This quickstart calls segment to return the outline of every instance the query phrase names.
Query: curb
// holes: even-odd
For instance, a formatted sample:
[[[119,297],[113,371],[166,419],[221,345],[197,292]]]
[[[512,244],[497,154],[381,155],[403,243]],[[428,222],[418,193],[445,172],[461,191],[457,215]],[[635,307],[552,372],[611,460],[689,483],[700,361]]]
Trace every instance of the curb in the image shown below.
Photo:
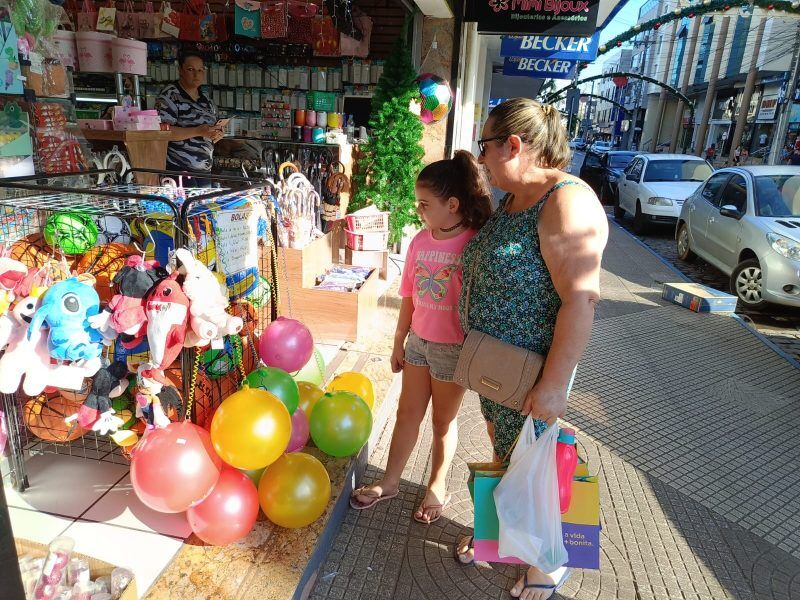
[[[389,418],[396,407],[400,392],[402,380],[401,374],[395,374],[385,398],[378,411],[374,416],[372,429],[369,440],[357,455],[351,459],[345,475],[343,487],[340,491],[330,516],[316,543],[291,600],[307,600],[317,579],[320,569],[326,558],[348,510],[350,510],[349,502],[351,493],[363,476],[368,460],[380,439]]]
[[[766,346],[796,369],[800,369],[800,362],[777,345],[747,322],[744,318],[737,314],[733,313],[732,317],[736,321],[751,334],[761,341]],[[669,261],[657,253],[651,248],[637,237],[616,222],[611,216],[607,216],[608,221],[615,227],[626,234],[640,246],[656,258],[685,282],[692,282],[692,280],[683,273]]]

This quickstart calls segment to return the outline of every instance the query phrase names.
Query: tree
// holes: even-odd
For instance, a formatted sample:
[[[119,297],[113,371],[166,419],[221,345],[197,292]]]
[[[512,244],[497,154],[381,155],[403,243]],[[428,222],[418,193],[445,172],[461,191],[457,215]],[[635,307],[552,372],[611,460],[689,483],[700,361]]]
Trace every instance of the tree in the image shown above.
[[[353,176],[354,192],[347,211],[352,212],[370,204],[390,213],[390,240],[397,243],[402,237],[403,228],[409,224],[419,224],[414,187],[417,176],[423,165],[424,151],[420,144],[424,127],[418,116],[410,110],[411,103],[420,99],[416,81],[417,75],[404,34],[399,38],[391,55],[388,59],[372,99],[372,111],[369,123],[372,132],[369,142],[360,147],[358,161]]]

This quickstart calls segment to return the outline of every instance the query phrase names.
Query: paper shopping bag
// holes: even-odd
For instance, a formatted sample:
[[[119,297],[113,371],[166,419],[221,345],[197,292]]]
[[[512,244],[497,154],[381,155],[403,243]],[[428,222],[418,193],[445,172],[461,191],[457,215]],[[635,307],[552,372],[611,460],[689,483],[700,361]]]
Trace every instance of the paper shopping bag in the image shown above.
[[[116,33],[116,9],[113,0],[110,0],[107,6],[101,7],[99,8],[97,21],[96,30],[100,32],[107,32]]]
[[[234,13],[235,34],[253,38],[259,38],[261,33],[261,27],[260,23],[261,13],[261,3],[253,0],[235,0]]]
[[[2,19],[0,22],[0,51],[0,93],[20,95],[24,93],[18,51],[18,38],[15,28],[10,19]]]

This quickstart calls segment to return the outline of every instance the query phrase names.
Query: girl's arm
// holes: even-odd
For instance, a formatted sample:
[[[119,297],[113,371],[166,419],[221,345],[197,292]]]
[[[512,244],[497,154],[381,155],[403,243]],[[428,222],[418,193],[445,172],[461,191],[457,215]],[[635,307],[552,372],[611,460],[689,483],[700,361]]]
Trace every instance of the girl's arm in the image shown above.
[[[404,355],[404,346],[406,338],[410,329],[414,308],[412,299],[409,295],[402,298],[394,339],[394,344],[391,359],[391,363],[392,371],[396,373],[402,370]]]
[[[567,186],[557,191],[542,209],[538,228],[542,255],[548,268],[555,288],[561,299],[561,306],[557,316],[553,340],[540,380],[527,396],[522,412],[545,422],[564,415],[567,405],[567,390],[573,372],[588,343],[594,318],[595,308],[600,299],[600,277],[602,253],[608,238],[607,217],[596,197],[582,186]]]

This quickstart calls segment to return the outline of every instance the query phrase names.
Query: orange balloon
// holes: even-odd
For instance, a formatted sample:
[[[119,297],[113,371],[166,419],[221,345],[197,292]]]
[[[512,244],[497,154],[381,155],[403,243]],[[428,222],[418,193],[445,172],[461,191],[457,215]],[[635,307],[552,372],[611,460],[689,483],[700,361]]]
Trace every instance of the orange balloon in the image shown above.
[[[304,411],[306,415],[310,415],[313,408],[317,401],[324,395],[324,391],[314,384],[309,382],[298,381],[297,383],[299,391],[299,401],[298,408],[300,408]]]
[[[319,518],[324,512],[330,500],[331,492],[330,478],[323,464],[313,456],[299,452],[282,455],[266,469],[261,477],[258,489],[260,504],[269,520],[282,527],[289,528],[305,527]]]
[[[95,288],[102,302],[108,303],[114,295],[113,280],[117,273],[124,267],[128,257],[137,253],[136,249],[126,244],[116,243],[110,243],[94,247],[80,257],[76,267],[77,273],[90,273],[96,277]]]

